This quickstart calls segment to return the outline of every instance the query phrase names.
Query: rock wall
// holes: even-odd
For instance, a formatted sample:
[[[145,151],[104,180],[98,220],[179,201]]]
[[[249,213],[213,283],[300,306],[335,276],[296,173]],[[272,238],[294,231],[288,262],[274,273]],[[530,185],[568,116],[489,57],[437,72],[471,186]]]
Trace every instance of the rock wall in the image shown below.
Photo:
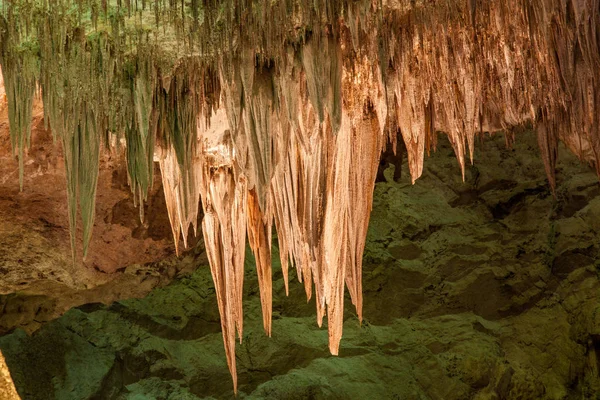
[[[19,327],[30,333],[75,306],[91,302],[112,302],[121,298],[142,297],[153,288],[170,282],[181,268],[189,268],[188,262],[176,258],[160,177],[156,175],[148,200],[145,205],[146,219],[141,223],[139,216],[139,207],[135,207],[131,189],[128,185],[126,166],[122,163],[123,154],[116,149],[102,159],[98,182],[100,190],[96,210],[95,228],[101,233],[92,238],[87,258],[74,260],[70,256],[69,228],[66,203],[66,184],[63,152],[44,125],[42,117],[42,105],[38,98],[34,103],[31,145],[24,153],[24,187],[20,191],[18,167],[10,145],[7,110],[0,94],[0,335]],[[197,239],[189,238],[190,245],[197,243]],[[145,265],[154,262],[150,269]]]
[[[291,278],[287,298],[276,245],[273,249],[273,319],[271,339],[264,334],[259,289],[249,248],[246,256],[244,298],[244,335],[236,350],[239,398],[314,399],[595,399],[600,390],[600,285],[599,281],[600,189],[595,173],[561,149],[557,172],[557,198],[551,195],[533,132],[525,132],[511,149],[500,134],[477,144],[478,157],[473,166],[467,166],[464,184],[451,145],[441,137],[438,148],[425,163],[422,179],[412,186],[406,173],[395,183],[393,166],[384,172],[384,181],[377,184],[364,257],[364,320],[360,326],[347,297],[343,333],[338,358],[329,354],[327,330],[316,327],[314,299],[306,305],[304,286]],[[125,300],[109,305],[89,304],[71,310],[29,336],[20,329],[0,338],[0,347],[22,399],[169,399],[232,398],[233,390],[223,347],[217,302],[205,256],[196,255],[194,263],[198,270],[140,299]]]

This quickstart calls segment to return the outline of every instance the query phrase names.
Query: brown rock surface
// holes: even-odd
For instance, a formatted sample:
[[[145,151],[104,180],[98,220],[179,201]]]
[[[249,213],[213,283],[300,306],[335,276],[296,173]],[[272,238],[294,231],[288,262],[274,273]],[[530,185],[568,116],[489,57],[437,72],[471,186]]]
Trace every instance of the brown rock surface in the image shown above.
[[[20,400],[20,398],[16,391],[15,387],[5,362],[4,358],[0,352],[0,398],[7,400]]]
[[[32,136],[32,144],[26,156],[24,190],[19,192],[18,164],[11,151],[8,129],[8,118],[6,108],[0,115],[0,176],[2,180],[0,187],[0,212],[4,233],[1,240],[7,240],[1,248],[12,250],[2,258],[7,262],[29,265],[29,269],[48,274],[39,259],[25,259],[21,257],[35,257],[35,248],[44,247],[34,237],[22,241],[21,234],[40,233],[46,241],[46,246],[56,249],[57,264],[71,264],[66,197],[66,185],[63,160],[60,145],[53,142],[52,134],[45,129],[42,117],[41,103],[37,102],[35,107]],[[78,276],[79,283],[84,283],[86,278],[94,279],[92,271],[111,272],[135,263],[143,263],[163,258],[173,253],[173,247],[160,179],[155,180],[154,189],[150,195],[146,210],[148,221],[141,223],[128,186],[125,166],[118,154],[106,155],[101,165],[96,208],[95,234],[86,261],[81,260],[81,248],[77,249],[79,257],[75,261],[84,265],[90,276]],[[17,279],[9,276],[2,280],[2,284],[18,284]],[[19,243],[28,243],[30,249],[20,249]],[[65,273],[75,271],[64,265]],[[55,279],[68,280],[67,274]],[[17,269],[9,268],[13,273]]]
[[[35,103],[31,148],[26,153],[24,190],[19,190],[18,163],[12,153],[8,131],[7,107],[0,108],[0,335],[17,327],[32,332],[45,322],[54,319],[72,307],[91,302],[112,302],[122,298],[141,297],[157,286],[170,281],[181,268],[190,268],[189,262],[177,263],[160,179],[157,175],[145,209],[146,220],[141,222],[128,185],[124,162],[116,151],[103,159],[100,169],[94,236],[86,260],[81,259],[82,250],[80,242],[75,261],[71,256],[66,199],[66,186],[63,159],[59,143],[54,143],[51,132],[45,129],[40,101]],[[151,267],[145,265],[154,262]]]

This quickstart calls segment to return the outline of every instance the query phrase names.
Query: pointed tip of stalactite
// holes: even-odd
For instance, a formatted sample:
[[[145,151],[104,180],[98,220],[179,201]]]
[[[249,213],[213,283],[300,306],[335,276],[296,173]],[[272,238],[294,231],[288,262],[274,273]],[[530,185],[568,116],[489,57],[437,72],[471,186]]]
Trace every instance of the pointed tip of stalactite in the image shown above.
[[[271,312],[265,313],[264,311],[266,310],[263,310],[263,328],[265,332],[266,335],[270,338],[272,335],[272,316]]]
[[[322,308],[317,305],[317,313],[316,317],[318,326],[320,328],[322,328],[323,324],[323,320],[326,314],[325,307],[324,305]],[[317,298],[318,300],[318,295]]]
[[[336,356],[340,355],[339,354],[339,346],[340,342],[339,340],[335,341],[334,339],[333,343],[330,339],[329,348],[331,355]]]
[[[362,309],[361,310],[357,310],[357,318],[359,322],[359,323],[362,327],[363,318]]]
[[[283,262],[282,264],[282,273],[284,281],[284,285],[286,297],[289,297],[289,266],[287,265],[284,266]]]
[[[88,251],[89,249],[90,239],[86,239],[88,240],[84,240],[83,247],[83,253],[82,258],[83,256],[83,261],[85,261],[87,257]]]
[[[70,235],[71,253],[71,257],[72,265],[75,266],[76,264],[76,258],[77,254],[76,249],[76,242],[75,231],[74,233],[75,228],[70,228]]]
[[[550,191],[552,195],[555,200],[557,199],[556,184],[556,169],[552,166],[548,166],[547,169],[547,176],[548,184],[550,188]]]
[[[141,188],[139,188],[139,198],[138,202],[140,223],[144,224],[145,215],[144,212],[144,203],[145,199]],[[136,197],[134,192],[134,194],[134,200]]]
[[[309,303],[311,301],[312,297],[312,283],[310,277],[305,277],[303,278],[304,282],[305,291],[307,299],[307,303]]]
[[[552,194],[554,200],[558,200],[557,199],[556,182],[554,177],[548,177],[548,180],[551,194]]]
[[[255,257],[255,263],[259,284],[259,288],[263,319],[263,326],[266,333],[270,338],[271,335],[272,313],[272,275],[270,235],[270,221],[266,222],[265,214],[260,207],[260,203],[258,193],[253,189],[248,192],[247,199],[247,227],[248,241]]]
[[[175,251],[176,253],[176,257],[179,257],[180,253],[179,233],[179,231],[178,230],[176,234],[174,230],[173,232],[173,236]]]
[[[238,393],[238,386],[237,377],[237,373],[234,368],[234,370],[235,371],[231,372],[232,377],[233,385],[234,396],[237,397]]]
[[[420,159],[417,164],[413,164],[411,161],[410,151],[409,153],[408,151],[409,170],[411,177],[412,184],[414,185],[417,180],[421,177],[423,171],[423,167],[424,159],[423,160],[424,153],[422,153]]]
[[[469,153],[470,163],[472,167],[474,164],[474,143],[475,139],[473,139],[473,143],[472,147],[470,144]]]

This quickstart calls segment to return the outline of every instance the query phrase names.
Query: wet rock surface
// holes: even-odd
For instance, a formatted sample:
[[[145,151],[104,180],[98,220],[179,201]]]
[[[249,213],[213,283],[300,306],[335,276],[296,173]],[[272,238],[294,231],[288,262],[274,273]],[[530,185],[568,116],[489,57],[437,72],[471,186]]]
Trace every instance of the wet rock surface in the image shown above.
[[[518,136],[513,148],[507,150],[503,136],[493,136],[477,146],[475,164],[466,168],[464,183],[450,144],[442,137],[437,151],[426,161],[423,177],[411,186],[409,176],[394,177],[394,166],[384,172],[384,181],[377,184],[364,261],[364,321],[360,326],[347,296],[343,337],[338,358],[328,354],[326,327],[317,328],[313,301],[306,303],[303,286],[294,278],[290,281],[290,295],[286,298],[276,247],[274,265],[273,338],[264,336],[255,267],[247,251],[244,311],[244,336],[236,351],[240,398],[303,399],[307,398],[406,399],[597,399],[600,392],[600,190],[595,173],[565,151],[559,155],[556,199],[548,187],[534,134],[527,132]],[[208,266],[199,246],[197,253],[188,254],[183,271],[195,270],[165,287],[154,289],[146,298],[124,300],[108,305],[92,298],[57,319],[39,317],[41,327],[31,335],[19,328],[0,338],[0,348],[22,399],[164,399],[233,398],[233,391],[225,359],[216,300]],[[57,297],[47,296],[49,314],[56,307]],[[145,268],[160,268],[157,263]]]

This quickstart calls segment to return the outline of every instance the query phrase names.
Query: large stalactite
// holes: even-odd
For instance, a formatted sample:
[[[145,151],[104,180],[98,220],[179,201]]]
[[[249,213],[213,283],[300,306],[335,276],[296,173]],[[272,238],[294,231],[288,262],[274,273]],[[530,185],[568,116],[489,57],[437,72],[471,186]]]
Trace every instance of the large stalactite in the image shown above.
[[[47,123],[64,147],[67,176],[70,223],[74,240],[78,203],[84,228],[84,252],[93,226],[96,181],[101,144],[124,143],[131,189],[142,204],[152,181],[153,160],[159,162],[175,244],[186,244],[190,224],[196,234],[199,203],[204,209],[202,229],[215,285],[228,364],[236,386],[235,337],[243,337],[242,292],[246,235],[255,257],[266,334],[271,335],[271,235],[275,226],[287,290],[290,263],[295,266],[308,298],[316,297],[318,325],[327,315],[330,351],[337,355],[342,334],[344,287],[348,289],[360,320],[362,316],[361,264],[379,157],[388,140],[395,146],[399,132],[406,146],[413,183],[422,173],[425,152],[435,148],[437,131],[447,133],[461,169],[473,158],[475,140],[486,132],[504,130],[510,143],[513,128],[531,123],[535,127],[550,186],[554,189],[557,148],[560,141],[600,173],[600,0],[560,0],[328,1],[287,0],[282,2],[231,0],[184,3],[157,1],[136,5],[90,0],[46,2],[16,0],[0,2],[0,101],[6,92],[13,148],[22,167],[27,146],[33,96],[41,89]]]

